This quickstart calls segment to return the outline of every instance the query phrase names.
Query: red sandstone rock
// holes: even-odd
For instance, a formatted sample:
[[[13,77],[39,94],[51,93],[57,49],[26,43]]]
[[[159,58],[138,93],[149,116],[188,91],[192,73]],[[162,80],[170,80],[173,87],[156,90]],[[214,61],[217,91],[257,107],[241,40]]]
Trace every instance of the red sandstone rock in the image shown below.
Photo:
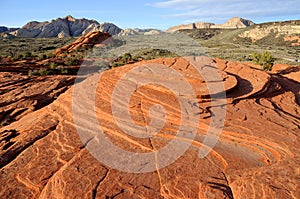
[[[111,37],[112,36],[108,33],[104,33],[99,31],[93,31],[95,32],[91,32],[79,38],[74,42],[61,48],[57,49],[54,53],[54,54],[58,55],[62,54],[66,52],[69,52],[80,49],[87,49],[91,48],[95,45],[100,44]]]
[[[208,97],[205,80],[187,59],[179,58],[169,58],[146,61],[110,70],[103,73],[100,82],[94,74],[81,83],[82,103],[77,106],[82,116],[78,128],[90,129],[88,118],[90,110],[85,110],[84,105],[95,104],[96,117],[109,140],[124,150],[139,153],[146,153],[161,149],[174,138],[181,142],[191,142],[191,147],[179,158],[167,167],[146,173],[137,173],[123,172],[97,161],[87,150],[93,140],[89,140],[85,145],[81,142],[74,123],[72,105],[74,87],[58,97],[53,103],[37,111],[28,114],[10,125],[0,128],[0,180],[1,184],[0,198],[202,198],[300,198],[299,189],[300,160],[299,135],[300,118],[299,83],[293,80],[293,76],[286,77],[290,72],[272,74],[250,67],[246,63],[226,62],[216,59],[217,67],[207,58],[198,58],[203,67],[219,68],[227,93],[227,101],[226,118],[223,130],[218,142],[209,155],[202,159],[198,155],[198,151],[202,146],[212,116],[210,110],[212,102]],[[188,81],[198,97],[200,118],[197,126],[197,134],[194,140],[175,136],[180,124],[181,111],[177,95],[164,87],[157,85],[144,85],[134,91],[128,105],[131,116],[135,123],[144,126],[150,122],[149,108],[154,104],[162,104],[167,115],[165,125],[157,134],[147,138],[139,138],[128,135],[121,130],[112,114],[112,98],[115,87],[122,76],[138,66],[147,65],[146,70],[138,71],[136,78],[151,79],[173,82],[179,86],[180,78],[174,76],[166,76],[161,73],[151,73],[153,63],[163,64],[180,73]],[[117,98],[114,105],[125,111],[123,104],[126,93],[130,91],[128,86],[123,86],[124,95]],[[91,85],[97,86],[95,101],[86,94]],[[126,81],[129,85],[136,80],[128,77]],[[187,100],[192,96],[186,95]],[[105,140],[98,140],[101,144]]]

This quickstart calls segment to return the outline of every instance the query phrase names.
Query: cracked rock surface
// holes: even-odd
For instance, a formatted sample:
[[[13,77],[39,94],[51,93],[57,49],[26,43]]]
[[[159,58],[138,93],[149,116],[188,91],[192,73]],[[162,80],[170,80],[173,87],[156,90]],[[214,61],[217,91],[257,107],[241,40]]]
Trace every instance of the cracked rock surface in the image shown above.
[[[34,79],[14,76],[13,80],[1,81],[1,96],[0,100],[2,112],[14,118],[11,123],[0,128],[0,198],[201,198],[250,198],[300,198],[299,190],[300,186],[300,136],[300,100],[299,67],[287,67],[274,73],[264,72],[247,63],[229,62],[217,59],[213,60],[203,57],[199,57],[191,62],[183,58],[166,58],[140,62],[106,71],[102,74],[99,80],[96,74],[79,83],[82,87],[81,104],[75,104],[81,117],[73,119],[74,86],[69,89],[58,85],[69,81],[65,77],[43,86],[54,77],[41,77]],[[121,171],[96,159],[89,149],[93,143],[103,144],[108,140],[119,148],[136,154],[149,153],[161,150],[174,139],[179,143],[189,143],[190,147],[178,158],[167,166],[150,172],[131,172]],[[214,116],[211,94],[207,85],[214,85],[217,81],[209,81],[200,75],[193,65],[192,62],[200,62],[204,71],[207,66],[219,72],[226,94],[226,115],[224,126],[216,144],[205,158],[199,158],[199,150],[203,145],[211,121]],[[172,92],[164,86],[155,84],[141,85],[132,91],[129,85],[138,81],[123,75],[138,66],[146,65],[148,69],[139,71],[136,75],[140,82],[144,79],[159,80],[163,82],[170,82],[180,88],[181,77],[173,76],[166,76],[153,70],[152,64],[161,64],[181,74],[195,92],[197,104],[190,104],[197,108],[198,123],[182,124],[182,111],[178,95],[188,100],[193,97],[183,91],[178,93]],[[98,123],[106,137],[102,140],[95,134],[88,140],[82,141],[78,129],[88,132],[92,129],[89,117],[91,110],[95,113]],[[177,135],[178,129],[183,125],[196,127],[196,136],[192,140]],[[151,107],[156,104],[164,108],[164,125],[157,131],[146,127],[153,122],[161,123],[161,112],[151,112]],[[121,118],[125,124],[121,130],[114,115],[111,104],[112,100],[117,110],[130,113],[131,118]],[[38,108],[22,110],[29,105],[37,103],[34,96],[45,99],[58,93],[56,97]],[[125,131],[134,131],[136,125],[144,128],[147,136],[142,138],[127,134]],[[126,77],[120,90],[125,95],[116,95],[117,99],[113,98],[116,85],[122,77]],[[89,86],[95,86],[95,96],[84,95],[89,92]],[[154,166],[160,167],[159,157],[155,156]],[[94,104],[94,110],[86,109],[86,105]],[[125,100],[127,93],[131,93],[128,105]],[[38,81],[41,86],[28,85]],[[26,89],[32,89],[32,95],[27,94]],[[141,170],[148,165],[140,165]],[[118,161],[114,156],[109,159]],[[220,95],[217,91],[213,95]],[[124,161],[122,167],[126,168]]]

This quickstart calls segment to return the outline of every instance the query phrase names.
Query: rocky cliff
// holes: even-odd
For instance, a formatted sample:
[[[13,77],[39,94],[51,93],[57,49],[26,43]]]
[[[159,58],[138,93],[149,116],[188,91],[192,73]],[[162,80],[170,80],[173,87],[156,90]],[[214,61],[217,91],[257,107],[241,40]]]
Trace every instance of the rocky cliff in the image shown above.
[[[119,28],[119,27],[112,23],[107,23],[95,24],[96,23],[89,25],[82,33],[82,35],[85,35],[91,32],[98,31],[109,33],[111,35],[116,35],[118,34],[123,30]]]
[[[249,20],[237,17],[235,17],[230,19],[223,24],[217,24],[217,25],[213,23],[200,22],[183,25],[175,26],[168,29],[167,32],[174,32],[178,30],[187,29],[198,29],[211,28],[228,29],[243,28],[254,25],[254,22],[253,22]]]
[[[18,37],[29,38],[40,38],[59,37],[59,38],[71,36],[81,36],[83,33],[86,34],[92,31],[98,30],[103,32],[107,32],[113,35],[117,34],[122,30],[115,25],[111,23],[107,23],[99,24],[96,20],[80,19],[76,19],[71,16],[68,16],[64,18],[58,18],[49,22],[38,22],[34,21],[28,23],[21,28],[11,33],[13,35]]]
[[[300,34],[300,20],[292,20],[294,21],[276,22],[260,24],[255,25],[252,29],[248,30],[247,30],[239,35],[240,37],[244,38],[248,38],[252,40],[253,41],[257,41],[267,37],[270,37],[274,39],[278,38],[281,36],[293,36],[290,38],[285,37],[287,38],[283,39],[287,41],[293,38],[295,39],[290,41],[298,40],[297,39]]]

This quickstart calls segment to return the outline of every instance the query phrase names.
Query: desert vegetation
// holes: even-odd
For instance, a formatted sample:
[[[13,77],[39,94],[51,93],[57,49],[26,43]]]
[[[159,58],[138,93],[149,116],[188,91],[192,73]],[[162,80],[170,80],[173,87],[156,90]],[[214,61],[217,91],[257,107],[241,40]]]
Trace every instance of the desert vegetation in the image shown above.
[[[4,39],[0,39],[0,56],[3,57],[13,57],[17,56],[22,57],[24,54],[26,58],[26,54],[30,53],[30,57],[35,57],[42,58],[46,59],[54,50],[63,46],[75,40],[77,38],[70,37],[66,37],[68,38],[20,38]]]
[[[143,60],[150,60],[158,58],[171,57],[178,57],[178,55],[169,51],[170,50],[160,49],[139,49],[137,50],[136,50],[131,53],[126,53],[120,56],[116,59],[111,62],[110,65],[112,68],[125,65],[125,64],[134,63]]]
[[[252,61],[255,63],[260,65],[261,67],[262,65],[262,69],[266,71],[271,71],[274,64],[275,59],[272,56],[270,52],[266,51],[267,52],[259,53],[255,53],[257,52],[252,53]]]
[[[217,57],[223,59],[235,61],[252,61],[252,52],[260,53],[264,53],[266,50],[270,52],[275,59],[274,63],[295,64],[300,58],[300,46],[293,46],[291,41],[285,41],[283,35],[278,36],[273,33],[268,34],[267,36],[257,41],[253,41],[248,38],[243,38],[238,36],[247,30],[251,30],[255,28],[255,26],[244,29],[209,29],[181,30],[180,32],[189,36],[199,43],[205,50],[208,55],[212,57]],[[259,26],[265,27],[270,24],[263,24]]]
[[[116,36],[112,39],[108,39],[103,45],[97,46],[92,49],[81,48],[73,51],[60,54],[54,54],[55,49],[60,48],[76,40],[77,38],[70,37],[58,39],[59,38],[24,38],[0,39],[0,58],[21,64],[39,60],[41,65],[37,68],[28,68],[28,74],[34,75],[72,74],[76,73],[72,67],[80,65],[85,58],[94,60],[94,65],[100,69],[116,67],[143,60],[149,60],[163,57],[192,56],[206,55],[223,59],[235,61],[252,61],[262,66],[263,70],[271,70],[273,64],[280,63],[294,64],[299,60],[300,46],[292,46],[290,41],[284,41],[283,36],[275,37],[273,33],[258,41],[252,41],[251,39],[239,37],[245,30],[245,29],[196,29],[192,30],[182,30],[174,34],[146,35]],[[250,30],[255,27],[248,27],[246,30]],[[266,49],[270,55],[265,53]]]

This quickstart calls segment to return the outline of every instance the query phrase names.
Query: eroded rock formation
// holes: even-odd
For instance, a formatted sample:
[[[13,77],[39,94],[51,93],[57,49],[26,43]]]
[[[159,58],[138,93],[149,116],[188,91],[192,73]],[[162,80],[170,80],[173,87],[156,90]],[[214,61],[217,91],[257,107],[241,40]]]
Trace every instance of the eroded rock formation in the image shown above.
[[[83,31],[90,25],[95,23],[98,24],[98,22],[94,20],[82,19],[76,19],[71,16],[68,16],[64,18],[58,18],[49,22],[35,22],[37,21],[30,22],[25,25],[21,28],[13,32],[11,32],[11,34],[18,37],[33,38],[54,37],[58,37],[59,33],[61,36],[62,34],[66,36],[80,36]]]
[[[244,28],[254,25],[254,22],[253,22],[249,20],[237,17],[235,17],[230,19],[223,24],[216,24],[212,23],[200,22],[183,25],[182,25],[171,27],[166,31],[169,32],[174,32],[179,30],[188,29],[201,29],[212,28],[227,29]]]
[[[119,28],[119,27],[112,23],[108,23],[96,24],[95,23],[90,25],[82,32],[82,35],[85,35],[91,32],[98,31],[109,33],[111,35],[116,35],[118,34],[123,30]]]
[[[2,125],[6,125],[18,120],[29,113],[33,112],[41,108],[46,106],[51,103],[62,93],[63,93],[74,83],[75,77],[69,76],[58,76],[40,77],[23,75],[16,73],[4,72],[0,72],[1,81],[0,84],[0,94],[1,92],[0,101],[0,120],[2,123]]]
[[[218,59],[214,61],[204,57],[200,57],[191,61],[183,58],[170,58],[145,61],[103,72],[100,81],[96,73],[58,97],[53,103],[37,111],[28,114],[10,125],[0,128],[0,180],[1,184],[0,198],[202,198],[283,198],[300,198],[299,188],[300,162],[299,136],[300,84],[293,79],[300,71],[299,66],[280,68],[273,74],[262,71],[249,64],[223,61]],[[146,173],[123,172],[102,163],[94,158],[88,150],[89,146],[98,142],[103,143],[108,140],[124,150],[136,153],[149,153],[161,149],[173,140],[191,145],[183,155],[167,167]],[[205,80],[193,66],[195,62],[201,63],[203,71],[206,67],[218,70],[227,93],[227,107],[224,127],[214,148],[205,158],[199,158],[199,149],[207,147],[203,144],[210,122],[214,116],[212,110],[212,104],[207,87],[217,82]],[[198,110],[199,122],[192,125],[197,129],[195,139],[191,140],[176,135],[181,125],[182,110],[178,100],[180,96],[188,100],[192,97],[185,94],[185,90],[179,93],[171,92],[165,87],[154,84],[145,85],[129,91],[129,85],[138,83],[137,79],[174,83],[179,89],[183,76],[196,92],[198,102],[190,105]],[[132,119],[124,120],[126,125],[133,123],[142,127],[151,123],[152,119],[158,119],[149,110],[152,105],[159,104],[164,107],[166,116],[163,128],[145,138],[140,138],[129,135],[120,129],[112,113],[112,99],[119,111],[126,113],[128,108]],[[106,137],[102,139],[92,137],[83,143],[79,138],[78,129],[88,132],[92,129],[89,113],[94,109],[97,119]],[[140,66],[144,66],[143,70],[136,71],[136,76],[125,78],[120,94],[113,98],[115,88],[120,79],[131,70]],[[168,76],[155,72],[151,64],[162,64],[182,75],[182,76]],[[72,105],[75,87],[80,95],[81,103],[74,105],[81,116],[74,119]],[[95,98],[88,95],[92,86],[96,87]],[[132,93],[128,106],[124,100],[128,93]],[[151,164],[159,162],[154,161],[140,166],[141,170]],[[170,158],[176,148],[163,158]],[[14,84],[22,89],[23,84]],[[91,105],[96,108],[86,110]],[[122,162],[121,166],[126,166],[126,162]],[[116,161],[122,161],[111,156]]]
[[[79,38],[74,42],[56,50],[54,53],[54,54],[59,55],[61,54],[70,52],[81,49],[89,49],[98,44],[100,44],[110,38],[111,38],[111,35],[109,33],[105,33],[98,31],[94,31],[96,32],[91,32],[84,36],[82,36]]]
[[[283,41],[296,41],[294,45],[296,46],[297,44],[297,37],[300,33],[300,22],[298,19],[297,21],[279,22],[261,24],[257,25],[252,29],[246,31],[240,34],[239,36],[243,38],[248,38],[250,39],[254,42],[262,39],[271,35],[273,38],[277,38],[281,36],[285,37]],[[290,39],[294,39],[295,40],[290,40]]]
[[[100,24],[95,20],[89,20],[84,18],[82,19],[77,19],[71,16],[67,16],[64,18],[58,18],[54,20],[43,22],[39,22],[35,21],[29,22],[21,28],[16,30],[14,29],[8,29],[4,26],[2,29],[7,31],[11,34],[17,37],[30,38],[44,38],[57,37],[59,38],[72,36],[76,37],[77,36],[85,35],[91,32],[96,31],[107,32],[112,35],[115,35],[122,31],[121,29],[115,25],[111,23],[104,23]]]

